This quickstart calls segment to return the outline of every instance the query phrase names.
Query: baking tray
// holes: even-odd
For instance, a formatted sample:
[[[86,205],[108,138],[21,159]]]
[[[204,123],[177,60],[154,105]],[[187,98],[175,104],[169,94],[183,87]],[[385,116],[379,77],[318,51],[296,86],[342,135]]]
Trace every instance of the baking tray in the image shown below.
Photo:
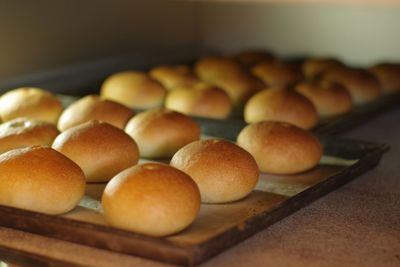
[[[324,119],[314,128],[311,131],[317,134],[322,134],[331,135],[340,133],[364,123],[381,113],[400,104],[400,93],[383,96],[372,102],[355,108],[352,112],[339,116],[333,117],[328,119]],[[198,117],[192,117],[200,124],[203,135],[216,136],[230,140],[235,141],[237,136],[240,132],[247,124],[241,118],[228,118],[223,120],[219,119],[213,119]],[[68,106],[80,97],[58,94],[58,96],[64,106]]]
[[[321,120],[318,125],[311,130],[313,132],[317,134],[328,134],[332,135],[340,133],[355,127],[370,120],[381,113],[400,104],[400,93],[384,96],[370,103],[357,107],[349,113],[343,115]],[[231,140],[235,140],[240,131],[247,125],[241,118],[230,118],[222,120],[203,118],[198,117],[194,119],[202,126],[202,131],[206,134],[213,136],[219,136]]]
[[[105,184],[90,184],[87,188],[86,195],[75,209],[68,213],[60,216],[53,216],[4,206],[0,206],[0,225],[59,239],[122,253],[135,255],[169,263],[192,266],[198,264],[231,247],[259,231],[305,206],[322,196],[348,182],[377,165],[383,154],[390,148],[386,145],[360,141],[320,136],[324,149],[324,156],[319,165],[311,171],[296,175],[283,176],[262,174],[255,190],[249,196],[242,200],[226,204],[209,205],[202,205],[199,216],[189,228],[177,234],[163,238],[155,238],[114,228],[107,225],[102,216],[101,206],[98,201]]]
[[[154,66],[165,64],[178,65],[176,64],[192,65],[200,57],[212,54],[218,54],[218,51],[203,47],[190,45],[180,47],[158,48],[149,52],[148,49],[110,58],[87,63],[84,63],[36,74],[18,77],[11,82],[0,83],[0,93],[6,92],[8,89],[26,86],[35,86],[49,89],[55,93],[60,94],[62,100],[67,105],[78,98],[88,94],[98,94],[102,83],[108,76],[119,71],[132,69],[144,71],[148,71]],[[312,131],[321,134],[337,134],[343,132],[369,120],[374,116],[400,104],[400,92],[389,95],[385,95],[370,103],[360,106],[355,107],[352,112],[339,116],[321,121]],[[195,118],[203,126],[205,134],[219,136],[227,139],[234,140],[239,132],[246,124],[243,120],[241,111],[236,109],[228,119],[221,120],[217,120],[202,118]],[[306,58],[301,56],[294,58],[287,58],[286,60],[299,64]],[[227,132],[225,129],[231,129]]]
[[[143,69],[143,64],[133,65],[129,65],[125,61],[133,63],[130,60],[123,60],[119,59],[114,61],[112,66],[100,71],[96,70],[96,65],[84,66],[77,66],[60,73],[56,72],[41,78],[39,81],[32,82],[28,79],[15,79],[19,82],[14,82],[15,87],[30,85],[47,88],[60,88],[55,91],[65,106],[67,106],[84,95],[99,93],[102,82],[112,73],[126,69],[132,69],[149,70],[151,66],[157,65],[153,59],[152,64],[148,63],[147,67]],[[369,120],[375,116],[396,106],[400,105],[400,92],[384,95],[370,103],[355,107],[352,111],[346,114],[326,119],[321,120],[317,126],[312,129],[312,132],[320,134],[338,134],[355,127]],[[235,109],[230,117],[224,120],[193,117],[201,124],[203,133],[212,136],[217,136],[231,140],[235,140],[238,134],[246,124],[243,119],[241,110]],[[161,62],[170,62],[175,64],[192,62],[193,59],[171,61],[171,58]],[[88,72],[93,73],[90,78],[86,78]],[[70,84],[70,87],[65,87],[65,84]],[[114,65],[118,66],[116,70]]]

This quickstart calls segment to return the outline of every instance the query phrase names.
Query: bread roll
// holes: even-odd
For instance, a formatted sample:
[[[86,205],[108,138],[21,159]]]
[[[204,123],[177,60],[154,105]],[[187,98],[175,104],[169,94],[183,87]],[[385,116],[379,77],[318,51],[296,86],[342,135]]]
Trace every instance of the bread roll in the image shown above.
[[[241,106],[253,95],[266,87],[261,82],[251,76],[242,74],[235,77],[234,76],[230,77],[219,78],[215,80],[213,84],[214,84],[224,90],[229,96],[231,100],[235,106]]]
[[[101,96],[106,99],[112,100],[125,105],[128,107],[138,109],[146,109],[160,107],[163,103],[164,98],[166,94],[166,89],[159,83],[143,72],[133,71],[124,71],[112,75],[105,80],[101,87]]]
[[[244,68],[237,62],[231,58],[219,56],[210,56],[199,59],[196,63],[195,68],[195,72],[201,80],[209,83],[213,83],[217,79],[223,79],[227,78],[236,77],[244,72]]]
[[[171,90],[175,88],[180,87],[190,86],[200,81],[196,76],[187,66],[180,65],[176,66],[171,66],[163,65],[154,68],[150,70],[149,75],[154,79],[161,83],[166,89]]]
[[[302,80],[303,78],[301,71],[293,65],[284,62],[276,61],[268,61],[270,62],[265,62],[258,64],[251,69],[252,74],[257,77],[264,82],[267,86],[272,87],[281,86],[283,87],[292,85]]]
[[[52,147],[71,159],[81,167],[85,174],[87,182],[104,182],[108,181],[119,172],[136,164],[139,158],[139,152],[135,141],[122,130],[107,123],[96,121],[91,121],[71,128],[61,133],[54,141]]]
[[[313,81],[305,82],[301,83],[296,86],[296,91],[301,94],[308,98],[313,104],[317,110],[320,117],[329,117],[343,114],[351,111],[353,106],[351,96],[345,87],[337,83],[321,80],[323,81]]]
[[[82,170],[72,161],[60,153],[50,148],[36,146],[36,147],[21,148],[9,151],[0,155],[0,205],[2,205],[49,214],[60,214],[65,213],[73,209],[78,203],[83,196],[85,191],[85,179]]]
[[[369,70],[372,74],[373,73],[380,83],[383,95],[384,94],[389,94],[393,93],[398,92],[400,91],[400,64],[388,63],[382,63],[371,67]]]
[[[191,86],[178,88],[168,93],[165,103],[165,107],[171,110],[174,110],[182,113],[188,115],[211,118],[218,119],[222,119],[226,118],[230,115],[232,108],[232,103],[227,93],[218,87],[204,83],[198,83]]]
[[[2,95],[0,99],[0,116],[3,121],[11,120],[18,117],[26,117],[26,118],[44,121],[56,124],[59,117],[63,109],[61,102],[51,93],[39,88],[23,87],[25,88],[18,88],[10,91]]]
[[[131,119],[127,124],[125,130],[138,144],[141,156],[147,158],[166,158],[170,157],[178,150],[187,144],[200,138],[200,127],[194,120],[181,113],[165,109],[156,109],[140,113]]]
[[[62,131],[91,120],[98,120],[109,123],[116,127],[123,129],[128,121],[135,113],[129,108],[123,105],[113,101],[102,99],[96,95],[88,95],[76,101],[69,106],[64,111],[61,115],[58,122],[58,128]]]
[[[336,68],[328,71],[323,75],[324,79],[342,84],[349,92],[355,105],[360,105],[368,103],[373,101],[379,97],[381,93],[380,85],[377,79],[370,73],[364,70],[347,68],[341,67],[343,68]]]
[[[296,92],[283,88],[271,88],[262,91],[256,94],[246,103],[244,111],[244,118],[247,123],[251,123],[266,120],[281,121],[290,123],[304,129],[311,129],[317,124],[318,120],[317,112],[310,100]]]
[[[33,120],[25,118],[18,118],[6,122],[0,125],[0,154],[13,149],[25,147],[36,146],[51,146],[53,141],[59,133],[59,132],[54,124],[48,122]]]
[[[304,75],[307,79],[314,79],[319,77],[325,72],[332,69],[345,66],[341,62],[335,59],[331,58],[310,58],[304,62],[302,66],[302,70]]]
[[[248,51],[243,51],[234,56],[234,60],[235,59],[240,63],[247,68],[250,68],[261,62],[266,62],[270,61],[275,60],[275,56],[270,53],[265,51],[259,50],[246,50]]]
[[[249,152],[255,159],[261,171],[276,174],[294,174],[309,170],[318,164],[322,155],[322,149],[318,139],[309,132],[287,123],[265,121],[252,124],[245,127],[238,136],[237,140],[237,144]]]
[[[219,87],[227,93],[235,106],[239,106],[245,103],[247,99],[264,87],[262,83],[253,77],[250,76],[240,64],[233,59],[225,57],[206,57],[199,60],[196,64],[195,69],[196,73],[201,80]]]
[[[139,233],[152,236],[163,236],[177,233],[185,228],[195,220],[200,208],[200,195],[199,190],[194,181],[186,174],[170,166],[157,163],[146,163],[148,164],[137,165],[125,170],[117,175],[107,184],[102,197],[102,204],[106,221],[112,226]]]
[[[254,188],[258,180],[259,175],[257,165],[254,159],[247,151],[232,143],[222,140],[213,140],[202,140],[193,142],[180,149],[173,157],[170,164],[174,167],[179,169],[191,176],[198,186],[200,190],[202,202],[207,203],[222,203],[229,202],[241,199],[248,195]]]

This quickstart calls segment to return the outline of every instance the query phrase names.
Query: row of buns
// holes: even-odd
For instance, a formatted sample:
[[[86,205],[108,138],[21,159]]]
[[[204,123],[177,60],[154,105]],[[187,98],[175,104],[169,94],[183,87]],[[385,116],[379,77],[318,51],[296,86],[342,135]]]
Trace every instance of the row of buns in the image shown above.
[[[164,87],[164,93],[157,96],[157,101],[152,102],[151,107],[163,105],[168,108],[188,115],[222,119],[232,116],[242,117],[248,123],[263,120],[281,120],[286,117],[292,117],[291,113],[304,109],[308,110],[307,115],[286,121],[307,129],[311,129],[323,118],[338,116],[351,112],[354,108],[374,101],[383,95],[394,93],[400,91],[400,65],[387,63],[374,65],[368,69],[353,68],[335,59],[327,58],[311,58],[298,65],[278,58],[269,53],[255,52],[249,52],[231,56],[209,56],[198,59],[191,70],[188,66],[178,66],[162,65],[151,69],[148,73],[135,71],[126,71],[114,74],[107,78],[101,87],[100,96],[139,109],[147,108],[148,99],[141,96],[154,96],[152,92],[154,83],[158,83],[160,88]],[[270,90],[283,91],[269,94],[265,92]],[[146,95],[147,89],[150,95]],[[124,91],[124,95],[119,94]]]
[[[200,140],[200,129],[192,119],[180,113],[163,109],[154,109],[140,113],[129,120],[125,130],[104,122],[93,120],[75,125],[61,132],[52,123],[23,118],[17,118],[0,125],[0,145],[5,143],[0,159],[0,204],[52,214],[61,214],[69,211],[75,207],[85,192],[85,182],[108,182],[102,197],[102,203],[106,220],[112,226],[149,235],[160,236],[172,234],[185,228],[194,221],[199,211],[200,203],[224,203],[242,199],[253,190],[257,182],[260,171],[279,173],[293,173],[305,171],[313,167],[318,163],[322,153],[318,140],[305,130],[286,124],[271,122],[251,124],[244,129],[236,144],[222,140]],[[276,151],[275,156],[265,158],[262,151],[253,146],[255,138],[262,144],[264,135],[274,141],[260,148],[273,151],[273,147],[292,143],[283,151]],[[149,151],[158,157],[172,157],[170,165],[155,163],[137,164],[142,151]],[[300,155],[295,162],[286,160],[299,151],[310,151],[315,154],[310,157]],[[278,168],[271,169],[277,158],[286,158]],[[259,124],[267,125],[259,128]]]
[[[170,165],[157,163],[137,164],[137,148],[133,139],[120,142],[114,137],[127,138],[122,130],[109,124],[92,121],[72,128],[58,135],[51,147],[37,146],[14,149],[0,155],[0,204],[50,214],[61,214],[72,210],[79,202],[85,191],[85,182],[90,176],[109,175],[108,182],[103,193],[102,202],[105,218],[110,225],[127,230],[154,236],[162,236],[179,232],[195,220],[200,208],[200,203],[223,203],[240,200],[245,197],[254,189],[259,177],[259,168],[274,166],[277,160],[276,156],[283,152],[285,157],[297,150],[304,154],[310,147],[315,155],[297,158],[294,162],[282,161],[278,168],[291,168],[290,172],[294,172],[308,170],[317,164],[321,155],[321,148],[318,141],[305,131],[293,126],[277,123],[267,122],[248,126],[238,140],[238,145],[227,141],[214,139],[194,141],[180,148],[172,157]],[[268,146],[277,147],[273,144],[280,139],[285,143],[292,138],[294,142],[294,147],[288,147],[286,151],[275,151],[269,159],[263,158],[262,151],[257,151],[258,147],[252,147],[253,141],[246,140],[247,136],[263,139],[263,135],[269,135],[272,141]],[[115,151],[123,151],[127,154],[115,156]],[[105,135],[112,137],[112,141],[104,139]],[[273,164],[265,163],[272,160]],[[121,145],[127,149],[121,150]]]
[[[112,226],[148,235],[161,236],[177,233],[192,223],[198,215],[201,203],[224,203],[243,199],[255,188],[260,172],[289,175],[310,170],[318,164],[324,152],[319,140],[307,130],[315,126],[319,117],[342,114],[350,111],[353,107],[373,100],[383,91],[393,92],[399,89],[393,74],[398,73],[397,65],[381,65],[373,67],[369,72],[351,69],[338,61],[327,59],[315,59],[305,62],[301,68],[278,60],[272,53],[240,53],[232,57],[209,57],[199,60],[193,70],[184,66],[162,66],[152,69],[149,73],[130,71],[114,74],[104,82],[99,95],[90,95],[83,97],[64,109],[56,96],[38,88],[20,88],[4,94],[0,99],[0,117],[5,122],[0,125],[0,204],[52,214],[61,214],[69,211],[77,205],[84,194],[87,181],[107,183],[101,200],[106,221]],[[225,118],[239,105],[243,106],[244,118],[248,124],[239,134],[235,143],[218,139],[201,140],[200,127],[189,115]],[[153,163],[137,164],[140,157],[155,159],[170,158],[170,164]],[[137,113],[131,108],[148,110]],[[371,72],[377,72],[372,79]]]
[[[17,117],[26,116],[59,124],[60,131],[83,121],[85,117],[99,117],[107,122],[106,116],[113,117],[115,113],[121,113],[120,121],[112,122],[121,128],[133,114],[132,109],[144,110],[162,106],[188,115],[221,119],[231,116],[241,117],[248,123],[264,120],[282,120],[310,130],[323,118],[337,116],[351,112],[355,107],[372,102],[382,95],[398,92],[400,88],[400,64],[376,64],[367,70],[352,68],[335,59],[327,58],[310,58],[300,65],[284,61],[271,54],[263,52],[247,52],[232,56],[210,56],[199,59],[193,67],[161,65],[153,68],[147,73],[139,71],[123,71],[109,76],[102,85],[98,97],[92,97],[75,104],[75,110],[72,114],[68,111],[63,112],[63,108],[59,100],[48,92],[43,92],[37,88],[20,88],[4,94],[0,99],[0,119],[6,121]],[[307,110],[303,116],[292,116],[299,110]],[[77,116],[74,112],[79,112],[83,115]]]

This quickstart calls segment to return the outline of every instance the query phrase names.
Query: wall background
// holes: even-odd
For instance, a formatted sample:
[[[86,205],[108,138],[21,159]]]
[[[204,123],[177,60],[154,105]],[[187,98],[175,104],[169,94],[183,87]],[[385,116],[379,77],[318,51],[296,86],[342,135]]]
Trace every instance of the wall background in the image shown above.
[[[58,0],[16,1],[6,0],[0,2],[0,83],[25,75],[62,67],[120,55],[133,51],[139,51],[146,56],[156,49],[162,51],[167,47],[174,47],[200,45],[226,53],[248,48],[268,48],[282,56],[315,55],[326,55],[337,56],[352,64],[369,64],[383,60],[400,60],[400,5],[301,4],[253,3],[216,2],[208,1],[138,0],[134,1],[122,0],[90,0],[80,1]]]
[[[206,2],[202,7],[201,24],[202,41],[204,45],[226,51],[233,51],[245,48],[267,47],[283,56],[312,55],[328,55],[337,56],[352,64],[370,64],[377,61],[394,59],[400,61],[400,5],[369,5],[333,4],[267,4],[253,3],[249,4],[237,3],[226,3],[216,4]]]
[[[139,49],[160,47],[185,45],[193,43],[196,33],[195,29],[196,13],[193,3],[159,0],[134,1],[122,0],[87,0],[83,1],[71,0],[57,0],[18,1],[6,0],[0,2],[0,79],[8,78],[29,73],[42,71],[63,66],[121,54]]]

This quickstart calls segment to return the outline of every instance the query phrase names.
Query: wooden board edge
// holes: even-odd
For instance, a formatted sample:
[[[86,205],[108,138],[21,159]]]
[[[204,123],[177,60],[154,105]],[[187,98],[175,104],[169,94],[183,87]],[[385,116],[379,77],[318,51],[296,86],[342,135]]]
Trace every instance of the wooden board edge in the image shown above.
[[[77,267],[82,265],[77,264],[45,256],[36,254],[30,252],[7,247],[7,246],[0,245],[0,259],[5,262],[11,264],[15,264],[24,266],[37,267],[49,266],[56,267]]]
[[[6,227],[54,238],[79,244],[137,256],[169,263],[183,265],[190,265],[193,260],[190,248],[178,246],[177,244],[165,239],[160,239],[103,226],[45,214],[39,214],[35,212],[4,206],[0,206],[0,225]]]
[[[331,192],[356,178],[360,175],[377,166],[379,163],[383,154],[388,150],[389,146],[385,145],[380,145],[373,151],[365,156],[361,162],[361,160],[350,167],[345,169],[345,171],[332,176],[325,180],[284,201],[271,211],[261,213],[244,222],[241,225],[233,227],[229,230],[211,239],[207,242],[193,247],[192,250],[194,257],[192,265],[197,265],[202,263],[234,246],[236,244],[250,237],[260,231],[265,229],[280,220],[290,215],[313,202],[323,196]]]

